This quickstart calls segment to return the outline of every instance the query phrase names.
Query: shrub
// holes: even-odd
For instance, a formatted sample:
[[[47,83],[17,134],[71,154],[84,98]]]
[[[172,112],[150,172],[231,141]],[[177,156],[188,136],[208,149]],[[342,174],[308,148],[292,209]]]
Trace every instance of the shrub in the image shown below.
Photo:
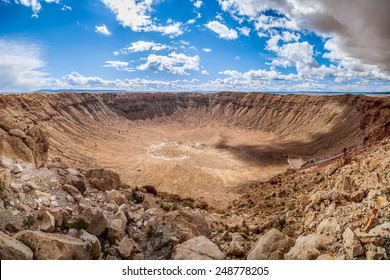
[[[141,203],[143,202],[145,198],[144,195],[137,193],[134,189],[131,194],[127,198],[128,200],[137,204]]]

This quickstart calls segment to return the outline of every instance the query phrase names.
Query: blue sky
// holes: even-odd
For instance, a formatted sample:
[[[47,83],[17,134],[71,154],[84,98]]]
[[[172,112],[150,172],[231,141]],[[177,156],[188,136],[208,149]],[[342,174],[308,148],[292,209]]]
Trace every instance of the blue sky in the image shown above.
[[[382,0],[307,1],[303,0],[116,0],[0,0],[0,92],[13,92],[43,89],[77,89],[147,91],[217,91],[224,90],[247,91],[390,91],[389,17],[390,1]]]

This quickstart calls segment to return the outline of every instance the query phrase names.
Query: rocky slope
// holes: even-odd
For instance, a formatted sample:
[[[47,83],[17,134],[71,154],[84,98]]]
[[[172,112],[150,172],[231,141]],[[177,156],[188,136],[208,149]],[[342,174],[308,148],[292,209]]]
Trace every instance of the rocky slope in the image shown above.
[[[335,96],[302,96],[232,93],[202,94],[84,94],[63,93],[54,95],[42,94],[0,96],[0,153],[1,157],[0,174],[0,259],[332,259],[388,259],[390,255],[390,150],[389,133],[390,107],[388,99],[349,95]],[[299,172],[288,171],[265,182],[256,182],[236,187],[243,190],[242,196],[224,210],[213,209],[203,201],[165,193],[157,193],[153,186],[129,186],[122,182],[120,174],[94,166],[80,165],[85,161],[82,150],[69,154],[61,153],[61,140],[72,135],[94,134],[97,124],[109,124],[124,120],[160,119],[165,119],[200,124],[215,122],[228,126],[271,131],[291,141],[291,149],[299,151],[294,142],[304,143],[310,154],[318,155],[340,151],[345,146],[369,144],[351,151],[336,161]]]

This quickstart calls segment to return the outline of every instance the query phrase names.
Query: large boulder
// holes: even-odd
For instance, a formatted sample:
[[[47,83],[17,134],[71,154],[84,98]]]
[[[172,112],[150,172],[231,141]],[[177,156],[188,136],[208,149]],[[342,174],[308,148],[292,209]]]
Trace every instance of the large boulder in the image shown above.
[[[47,211],[38,211],[34,213],[35,220],[36,226],[37,224],[38,229],[47,232],[54,232],[55,228],[55,220],[53,215]]]
[[[110,201],[112,200],[113,201],[119,206],[128,202],[127,198],[120,192],[114,189],[106,192],[107,196],[107,200]]]
[[[87,185],[87,181],[84,175],[76,169],[69,168],[67,169],[58,169],[57,172],[59,176],[61,185],[65,185],[66,184],[70,185],[74,187],[82,194],[86,191]]]
[[[378,235],[382,237],[383,238],[390,238],[390,222],[388,222],[377,226],[369,231],[369,234],[378,236]]]
[[[86,231],[91,234],[94,235],[98,236],[99,235],[107,228],[107,223],[108,225],[107,219],[102,211],[97,207],[84,207],[79,213],[79,217],[83,219],[87,224],[87,226]]]
[[[251,250],[247,257],[248,260],[281,260],[284,258],[284,254],[288,252],[293,245],[294,247],[295,241],[283,233],[276,229],[271,229],[259,239],[255,246]]]
[[[39,231],[34,231],[26,230],[17,233],[14,237],[19,240],[27,244],[30,244],[33,250],[34,258],[40,260],[74,260],[89,259],[89,255],[86,249],[86,243],[78,239],[67,236],[61,234],[47,233]]]
[[[203,236],[198,236],[183,243],[176,246],[173,253],[172,258],[174,260],[221,260],[225,259],[224,253],[220,250],[218,246],[207,238]]]
[[[343,234],[344,244],[345,250],[349,257],[352,259],[365,253],[364,247],[362,245],[360,241],[356,235],[350,228],[346,228],[346,229]]]
[[[330,243],[330,239],[326,236],[321,234],[316,233],[305,236],[301,236],[297,238],[295,245],[291,249],[285,256],[285,259],[296,260],[314,260],[318,258],[321,254],[327,253],[327,249]]]
[[[114,219],[110,221],[107,226],[108,238],[113,244],[115,240],[116,240],[120,241],[126,234],[126,223],[121,219]]]
[[[1,232],[0,233],[0,259],[3,260],[32,260],[33,258],[33,253],[30,248],[25,245],[21,242],[16,239],[9,236]]]
[[[324,220],[318,225],[317,230],[318,233],[323,234],[329,236],[335,236],[340,230],[340,226],[337,221],[336,218],[332,217],[330,217]]]
[[[91,234],[90,234],[84,230],[81,229],[81,230],[77,232],[76,237],[80,239],[86,243],[86,248],[87,252],[89,252],[91,258],[93,259],[97,259],[100,257],[101,251],[101,244],[98,238],[95,236]]]
[[[90,169],[86,174],[86,176],[91,186],[102,191],[108,191],[114,189],[116,189],[120,187],[122,183],[119,176],[116,172],[110,170],[102,169]]]
[[[163,220],[168,226],[164,228],[165,235],[170,236],[176,236],[179,243],[183,242],[196,236],[204,236],[209,237],[211,233],[208,224],[203,215],[198,212],[193,211],[181,210],[175,210],[164,215]]]

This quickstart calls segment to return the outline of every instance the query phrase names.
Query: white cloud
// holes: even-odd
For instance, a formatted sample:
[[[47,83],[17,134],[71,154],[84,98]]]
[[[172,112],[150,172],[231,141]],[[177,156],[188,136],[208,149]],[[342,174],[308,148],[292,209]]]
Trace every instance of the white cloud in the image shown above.
[[[65,11],[69,10],[67,11],[72,11],[72,8],[70,6],[64,5],[63,5],[61,9],[61,10]]]
[[[182,25],[183,27],[182,23],[177,22],[166,26],[151,26],[148,28],[144,30],[147,31],[153,31],[162,33],[164,35],[170,35],[170,37],[176,37],[183,34]]]
[[[237,60],[240,60],[240,56],[237,56],[233,59]]]
[[[197,71],[199,70],[200,58],[198,55],[194,56],[188,56],[184,54],[180,54],[173,52],[167,56],[163,56],[152,54],[147,57],[146,62],[138,67],[139,71],[140,70],[165,71],[174,74],[184,75],[188,75],[187,70],[192,70]]]
[[[140,31],[144,28],[152,24],[152,20],[150,14],[153,10],[152,8],[153,0],[149,0],[139,1],[131,0],[127,1],[123,0],[102,0],[103,3],[115,14],[118,21],[124,26],[129,27],[134,31]]]
[[[39,1],[37,0],[15,0],[15,3],[23,5],[27,7],[31,7],[31,8],[33,12],[33,17],[38,17],[38,13],[39,13],[42,7]]]
[[[212,49],[208,48],[203,48],[202,50],[207,53],[212,52]]]
[[[104,23],[103,25],[99,26],[95,26],[95,32],[102,34],[106,36],[110,36],[112,34],[108,29]]]
[[[15,3],[23,5],[27,7],[31,7],[31,8],[33,12],[32,18],[33,17],[37,18],[39,13],[42,8],[42,6],[41,2],[51,3],[60,4],[60,0],[14,0]],[[2,1],[4,2],[8,2],[10,1],[4,0]],[[69,7],[65,5],[64,5],[64,7]]]
[[[39,46],[30,42],[22,42],[0,39],[0,87],[2,90],[35,89],[47,82],[46,78],[47,74],[42,70],[45,65],[45,61],[41,57]]]
[[[390,32],[389,34],[390,18],[387,13],[390,9],[390,1],[386,0],[345,0],[336,2],[327,0],[310,1],[306,0],[265,0],[261,1],[255,0],[219,0],[221,7],[224,11],[228,12],[240,20],[244,18],[255,23],[256,28],[262,35],[264,30],[270,30],[274,28],[279,28],[295,30],[310,30],[325,38],[332,38],[333,42],[337,45],[338,51],[341,56],[357,59],[363,64],[376,65],[383,71],[390,73],[390,52],[388,47],[390,44]],[[274,16],[266,16],[264,12],[271,9],[277,11],[286,17]]]
[[[196,0],[198,1],[195,1],[194,5],[196,8],[200,8],[202,5],[203,4],[201,0]]]
[[[171,49],[171,47],[167,45],[159,43],[156,43],[152,41],[144,41],[140,40],[142,41],[137,41],[132,43],[129,47],[124,48],[119,51],[119,53],[125,54],[138,52],[151,51],[159,51],[167,49]]]
[[[206,70],[202,70],[201,74],[205,75],[209,75],[209,72]]]
[[[207,28],[218,34],[219,38],[230,40],[237,39],[238,37],[238,35],[236,31],[232,29],[230,29],[225,25],[217,21],[211,21],[205,25]]]
[[[242,34],[245,36],[249,36],[251,29],[247,27],[243,27],[241,28],[237,28],[240,32]]]
[[[117,21],[121,23],[121,25],[125,27],[130,27],[134,31],[138,32],[142,31],[147,32],[159,32],[165,35],[173,37],[183,34],[182,27],[182,23],[170,21],[167,26],[157,25],[154,18],[153,19],[151,15],[153,11],[152,5],[158,2],[158,0],[139,0],[141,1],[131,0],[126,1],[124,0],[102,0],[103,3],[115,14]]]
[[[91,88],[103,86],[105,87],[108,86],[114,86],[113,82],[108,81],[104,80],[99,77],[86,77],[74,71],[74,72],[63,77],[63,78],[69,85],[78,87],[80,86],[87,87],[91,87]]]
[[[126,67],[130,64],[128,62],[118,61],[106,61],[104,65],[103,66],[103,67],[114,68],[119,68]]]

